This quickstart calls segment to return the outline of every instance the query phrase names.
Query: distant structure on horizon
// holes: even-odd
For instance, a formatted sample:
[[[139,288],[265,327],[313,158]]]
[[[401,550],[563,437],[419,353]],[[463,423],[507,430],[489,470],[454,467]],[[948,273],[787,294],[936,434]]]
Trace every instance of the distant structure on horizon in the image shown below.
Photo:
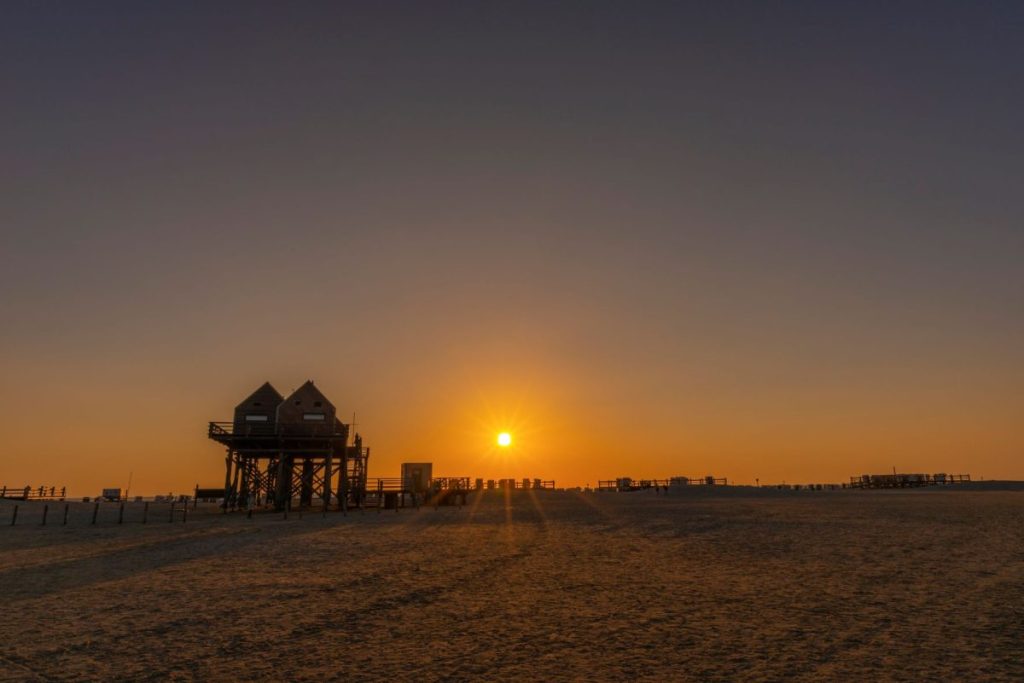
[[[913,473],[898,473],[894,471],[892,474],[865,474],[858,477],[850,477],[850,488],[908,488],[937,485],[947,485],[968,483],[972,480],[969,474],[953,474],[939,473],[935,474]]]
[[[311,506],[315,495],[328,507],[335,500],[342,509],[359,504],[366,491],[369,448],[363,448],[361,437],[356,433],[349,446],[349,426],[337,419],[335,407],[314,384],[311,379],[285,398],[267,381],[236,406],[232,422],[209,422],[208,437],[227,448],[223,508],[249,507],[272,503],[275,509],[283,509],[297,498],[301,506]]]

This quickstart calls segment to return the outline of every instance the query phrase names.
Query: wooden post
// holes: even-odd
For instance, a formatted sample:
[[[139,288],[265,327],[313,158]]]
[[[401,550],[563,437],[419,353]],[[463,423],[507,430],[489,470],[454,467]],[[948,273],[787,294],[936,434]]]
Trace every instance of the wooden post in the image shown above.
[[[175,502],[173,499],[171,502],[169,518],[169,523],[173,523],[173,519],[175,510]]]
[[[237,509],[239,496],[239,481],[240,473],[242,469],[241,463],[240,461],[235,464],[234,474],[232,480],[230,492],[231,503],[233,509]]]
[[[142,523],[145,524],[147,523],[148,511],[149,504],[150,503],[146,502],[144,503],[143,516]]]
[[[231,484],[232,464],[232,453],[231,449],[228,449],[225,461],[226,471],[224,489],[225,493],[224,497],[223,508],[225,515],[228,509],[230,497],[229,490]]]
[[[303,505],[312,506],[313,494],[313,476],[314,466],[312,460],[307,457],[302,459],[301,467],[299,475],[300,487],[300,511]]]
[[[13,509],[12,519],[10,525],[13,526],[16,524],[18,513],[19,506],[15,505]]]
[[[64,511],[62,525],[62,526],[66,526],[69,512],[69,504],[65,502]]]
[[[347,515],[348,505],[348,466],[347,453],[343,453],[341,460],[340,485],[339,496],[339,506],[345,516]]]
[[[48,512],[48,504],[45,504],[43,509],[43,513],[41,525],[46,527]]]
[[[183,524],[187,522],[188,507],[187,504],[185,504],[182,511],[183,515]]]
[[[383,481],[378,479],[377,496],[377,511],[379,515],[383,504]]]
[[[290,502],[291,494],[291,470],[290,463],[286,470],[285,457],[283,453],[279,455],[277,471],[277,476],[275,496],[275,507],[280,510],[286,507],[286,498]]]
[[[99,504],[97,501],[94,505],[94,508],[92,516],[91,524],[94,525],[96,524],[98,513],[99,508]]]
[[[326,515],[332,494],[332,480],[333,476],[332,465],[333,465],[332,458],[333,450],[327,454],[324,466],[322,498],[323,496],[323,509],[324,515]]]
[[[250,468],[247,460],[241,464],[241,482],[238,494],[239,496],[239,505],[243,504],[247,507],[251,507],[251,503],[252,493],[251,495],[252,483],[250,480]]]
[[[124,511],[124,502],[121,502],[119,508],[119,514],[118,523],[119,525],[123,523]]]

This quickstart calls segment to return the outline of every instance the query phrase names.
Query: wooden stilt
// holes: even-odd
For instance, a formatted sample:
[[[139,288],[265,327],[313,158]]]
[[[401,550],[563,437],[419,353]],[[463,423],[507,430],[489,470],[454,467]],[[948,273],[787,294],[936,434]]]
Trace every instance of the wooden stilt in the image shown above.
[[[339,496],[340,507],[344,515],[347,514],[349,493],[348,470],[348,462],[347,455],[342,455],[341,462],[341,472],[340,474],[341,480]]]
[[[229,491],[231,483],[232,468],[233,462],[233,454],[231,449],[228,449],[225,461],[225,465],[226,469],[224,489],[225,493],[222,506],[225,513],[227,512],[230,502],[230,498]]]
[[[275,506],[279,510],[284,508],[291,497],[291,470],[290,463],[287,467],[285,461],[286,457],[282,454],[278,460],[277,483],[277,489],[275,493]]]
[[[231,487],[229,492],[231,503],[231,507],[236,509],[238,507],[239,495],[239,479],[242,467],[241,459],[239,456],[235,462],[234,473],[232,479]]]
[[[332,480],[333,476],[332,467],[332,456],[329,452],[324,462],[323,487],[322,495],[323,501],[323,509],[325,514],[329,506],[332,495]]]
[[[241,471],[241,484],[238,493],[238,501],[239,505],[249,507],[251,503],[250,499],[252,495],[251,491],[252,485],[250,474],[250,468],[247,461],[241,461],[239,464]]]

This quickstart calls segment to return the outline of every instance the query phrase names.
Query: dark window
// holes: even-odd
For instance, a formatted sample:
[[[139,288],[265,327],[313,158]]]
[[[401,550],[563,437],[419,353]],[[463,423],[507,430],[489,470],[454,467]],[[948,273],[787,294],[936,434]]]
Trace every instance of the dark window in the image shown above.
[[[322,407],[322,402],[320,401],[315,401],[314,403],[314,407],[318,407],[316,408]]]
[[[257,401],[253,403],[254,408],[255,407],[259,407],[261,406],[261,402]]]

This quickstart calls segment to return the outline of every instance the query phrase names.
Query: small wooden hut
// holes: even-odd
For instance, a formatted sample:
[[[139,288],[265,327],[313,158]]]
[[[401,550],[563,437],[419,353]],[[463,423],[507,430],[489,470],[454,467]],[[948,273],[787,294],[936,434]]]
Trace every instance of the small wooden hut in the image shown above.
[[[233,425],[235,433],[241,433],[247,430],[273,432],[278,408],[284,398],[269,382],[266,382],[235,407]]]

